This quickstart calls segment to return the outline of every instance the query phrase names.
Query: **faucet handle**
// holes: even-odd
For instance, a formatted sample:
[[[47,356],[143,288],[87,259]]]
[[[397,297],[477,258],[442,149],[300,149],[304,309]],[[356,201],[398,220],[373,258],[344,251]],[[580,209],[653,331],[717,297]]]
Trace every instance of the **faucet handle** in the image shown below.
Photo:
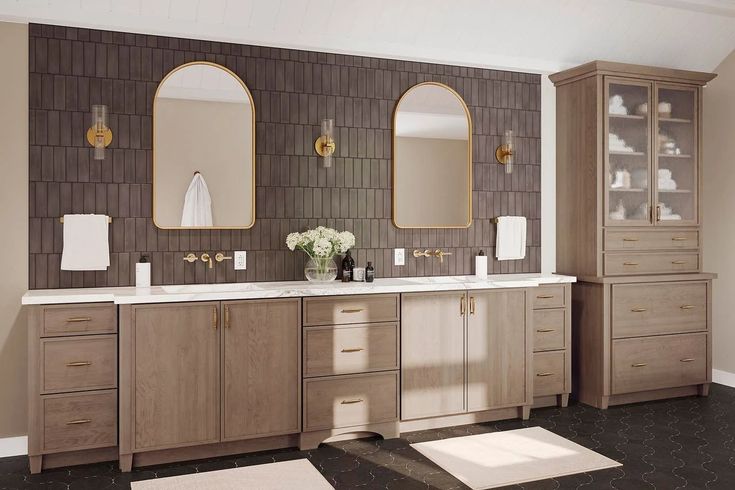
[[[448,256],[453,254],[450,252],[445,252],[440,249],[436,249],[433,254],[434,256],[439,258],[440,259],[440,263],[443,263],[443,260],[444,256]]]
[[[215,261],[219,263],[225,260],[232,260],[232,257],[230,256],[225,256],[223,253],[219,252],[215,255]]]
[[[190,253],[183,257],[183,260],[188,262],[191,263],[192,263],[198,260],[197,256],[193,253]]]

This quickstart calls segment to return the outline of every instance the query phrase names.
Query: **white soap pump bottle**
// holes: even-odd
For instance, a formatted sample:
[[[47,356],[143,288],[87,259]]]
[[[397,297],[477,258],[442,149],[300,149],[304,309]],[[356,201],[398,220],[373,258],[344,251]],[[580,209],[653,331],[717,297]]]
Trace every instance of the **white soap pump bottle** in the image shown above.
[[[151,265],[149,261],[147,255],[142,255],[139,262],[136,265],[136,287],[151,287]]]
[[[488,257],[485,255],[484,250],[480,250],[479,255],[475,257],[475,274],[476,278],[481,279],[486,279],[488,274]]]

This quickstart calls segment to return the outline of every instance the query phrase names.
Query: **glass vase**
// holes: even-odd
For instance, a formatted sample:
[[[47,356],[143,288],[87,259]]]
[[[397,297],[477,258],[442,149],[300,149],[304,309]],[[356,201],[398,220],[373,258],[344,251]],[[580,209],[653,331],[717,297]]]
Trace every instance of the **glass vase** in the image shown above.
[[[325,283],[333,281],[336,279],[338,270],[335,262],[331,256],[327,258],[309,258],[305,266],[304,272],[307,280],[311,282],[321,283]]]

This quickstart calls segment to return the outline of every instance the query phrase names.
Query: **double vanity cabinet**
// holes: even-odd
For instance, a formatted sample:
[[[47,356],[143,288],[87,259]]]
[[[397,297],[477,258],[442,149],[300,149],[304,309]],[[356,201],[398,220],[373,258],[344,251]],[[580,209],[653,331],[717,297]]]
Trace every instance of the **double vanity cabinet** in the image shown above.
[[[148,296],[136,296],[135,288],[120,288],[121,294],[99,303],[85,302],[83,290],[58,291],[52,300],[29,293],[30,326],[29,453],[32,473],[46,468],[119,458],[122,470],[159,463],[286,447],[314,448],[324,441],[377,433],[388,439],[410,430],[528,416],[532,405],[565,404],[570,390],[570,278],[551,276],[558,283],[538,285],[530,280],[499,286],[455,282],[448,286],[406,288],[378,280],[374,286],[353,288],[354,294],[319,292],[311,296],[307,287],[287,292],[263,288],[266,294],[218,295],[166,294],[162,288]],[[74,298],[61,305],[65,293]]]

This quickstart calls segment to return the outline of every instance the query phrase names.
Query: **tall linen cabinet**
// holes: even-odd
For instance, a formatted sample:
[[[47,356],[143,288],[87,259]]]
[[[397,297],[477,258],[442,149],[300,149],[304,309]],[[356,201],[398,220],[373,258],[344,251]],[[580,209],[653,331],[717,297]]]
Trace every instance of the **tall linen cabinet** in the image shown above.
[[[706,395],[711,379],[711,290],[714,274],[702,273],[700,231],[701,96],[703,87],[715,74],[597,61],[549,76],[556,87],[557,107],[557,272],[578,276],[579,282],[573,286],[573,394],[582,402],[604,409],[609,405],[696,394]]]

